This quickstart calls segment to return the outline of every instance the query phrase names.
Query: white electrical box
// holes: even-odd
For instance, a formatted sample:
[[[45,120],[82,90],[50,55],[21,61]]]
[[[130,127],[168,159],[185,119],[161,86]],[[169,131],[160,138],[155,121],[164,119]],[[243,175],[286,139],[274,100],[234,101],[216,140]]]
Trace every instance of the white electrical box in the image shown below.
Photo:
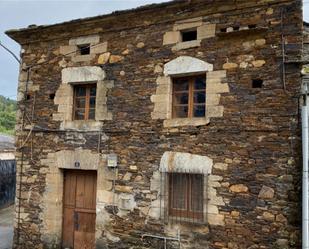
[[[109,167],[113,168],[117,167],[117,162],[118,164],[117,159],[118,159],[116,154],[108,154],[107,157],[107,167]]]

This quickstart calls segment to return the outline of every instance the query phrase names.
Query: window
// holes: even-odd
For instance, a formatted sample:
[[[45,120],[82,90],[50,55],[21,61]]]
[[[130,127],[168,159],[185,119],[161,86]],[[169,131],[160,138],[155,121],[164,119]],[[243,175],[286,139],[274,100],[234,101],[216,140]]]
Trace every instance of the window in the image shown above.
[[[90,85],[80,85],[74,86],[74,120],[94,120],[95,118],[96,93],[96,87],[95,83]]]
[[[193,40],[197,40],[197,31],[196,29],[194,30],[189,30],[183,31],[181,32],[182,42],[193,41]]]
[[[175,78],[173,81],[173,99],[172,103],[173,107],[172,114],[173,118],[186,118],[201,117],[205,117],[206,90],[206,78],[205,74],[200,76],[180,78]]]
[[[174,217],[191,219],[196,220],[203,221],[203,205],[204,201],[203,192],[203,188],[204,184],[203,179],[203,175],[199,174],[172,173],[171,173],[168,174],[169,188],[169,216]]]
[[[78,45],[79,54],[82,55],[86,55],[90,54],[90,44],[85,44],[83,45]]]

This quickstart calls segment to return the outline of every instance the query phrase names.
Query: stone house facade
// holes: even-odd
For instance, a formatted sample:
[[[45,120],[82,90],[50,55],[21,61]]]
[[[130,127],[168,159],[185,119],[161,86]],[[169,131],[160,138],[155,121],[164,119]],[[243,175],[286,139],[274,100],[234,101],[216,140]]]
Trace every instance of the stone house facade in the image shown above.
[[[300,218],[301,155],[299,103],[301,60],[303,43],[302,0],[211,1],[193,0],[189,1],[176,1],[95,17],[46,26],[30,26],[25,29],[7,31],[8,35],[22,45],[22,63],[19,76],[17,127],[17,182],[14,248],[165,248],[206,248],[225,249],[300,248]]]

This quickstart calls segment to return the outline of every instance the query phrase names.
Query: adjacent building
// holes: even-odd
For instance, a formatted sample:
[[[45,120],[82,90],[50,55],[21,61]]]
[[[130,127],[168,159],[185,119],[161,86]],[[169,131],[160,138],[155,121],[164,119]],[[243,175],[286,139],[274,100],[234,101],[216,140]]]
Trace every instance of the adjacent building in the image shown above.
[[[300,95],[303,41],[302,0],[213,1],[193,0],[189,1],[173,1],[105,15],[46,26],[30,26],[24,29],[7,31],[8,35],[22,46],[18,93],[17,136],[17,171],[16,214],[14,248],[166,248],[262,249],[271,248],[301,248],[301,152],[299,99]]]
[[[13,204],[15,200],[16,180],[16,170],[15,153],[14,138],[10,136],[0,134],[0,208],[6,207]]]

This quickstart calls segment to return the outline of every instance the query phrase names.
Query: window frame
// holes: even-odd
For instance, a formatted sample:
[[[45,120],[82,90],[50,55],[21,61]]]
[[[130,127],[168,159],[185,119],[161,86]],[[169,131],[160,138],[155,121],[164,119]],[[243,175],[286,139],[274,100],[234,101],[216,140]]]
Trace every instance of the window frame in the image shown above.
[[[205,186],[204,175],[200,174],[182,173],[168,173],[168,211],[169,217],[179,219],[186,219],[203,222],[204,218],[204,188]],[[185,209],[176,208],[172,206],[175,202],[173,191],[171,190],[173,183],[173,177],[180,177],[180,176],[185,178],[186,180],[184,188],[185,190],[184,196],[185,204],[186,205]],[[200,188],[201,194],[199,197],[201,201],[202,207],[201,205],[202,210],[192,210],[192,201],[197,201],[194,199],[193,190],[194,192],[193,185],[194,177],[200,177],[201,189]]]
[[[95,83],[91,83],[93,84],[79,84],[73,85],[73,109],[72,120],[77,121],[82,121],[95,120],[96,107],[96,103],[94,108],[90,108],[90,99],[94,97],[95,99],[95,104],[97,100],[97,84]],[[77,97],[77,90],[75,90],[79,87],[81,87],[86,89],[86,93],[85,96],[79,97]],[[77,108],[77,99],[82,99],[84,98],[85,100],[85,107],[83,108]],[[76,116],[76,111],[78,110],[84,110],[84,119],[77,119]],[[90,89],[92,88],[95,87],[96,91],[96,95],[94,96],[93,97],[90,93]],[[89,114],[91,109],[95,110],[94,111],[94,118],[89,118]]]
[[[172,78],[172,118],[175,119],[179,118],[183,119],[190,118],[188,119],[197,118],[202,118],[206,117],[206,97],[207,99],[206,90],[206,74],[199,74],[197,75],[181,77],[176,77]],[[188,90],[180,91],[175,91],[175,85],[177,80],[188,80]],[[176,94],[184,93],[188,92],[188,104],[175,104],[176,102]],[[180,117],[176,115],[175,107],[180,107],[183,106],[187,106],[188,108],[188,113],[186,117]],[[201,104],[202,103],[194,103],[194,94],[197,92],[204,92],[205,94],[205,102]],[[205,83],[205,89],[196,89],[194,88],[195,80],[200,77],[204,77]],[[201,117],[195,116],[194,115],[194,107],[197,106],[205,106],[205,115]]]

